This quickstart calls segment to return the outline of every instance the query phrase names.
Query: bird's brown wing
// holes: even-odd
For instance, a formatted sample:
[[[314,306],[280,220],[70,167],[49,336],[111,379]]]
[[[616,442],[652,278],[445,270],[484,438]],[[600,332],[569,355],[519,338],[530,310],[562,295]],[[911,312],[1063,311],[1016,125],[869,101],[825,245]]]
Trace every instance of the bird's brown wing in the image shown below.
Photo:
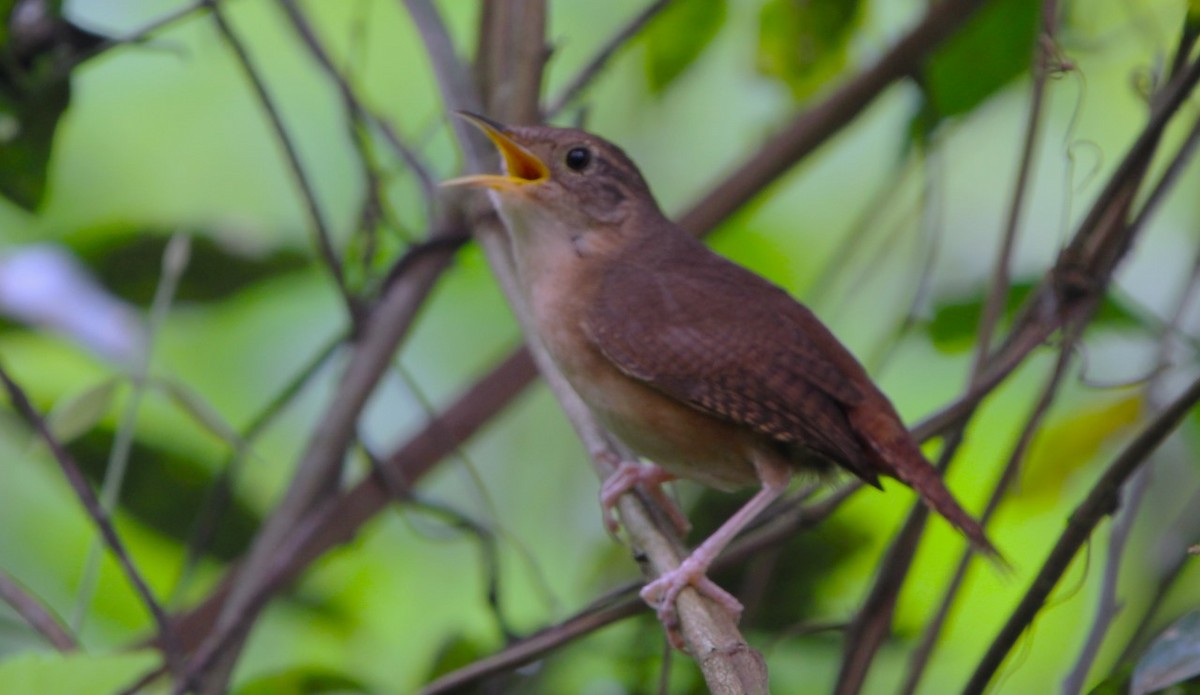
[[[840,464],[872,484],[878,484],[876,471],[872,468],[844,412],[865,398],[850,371],[862,369],[811,312],[777,287],[698,245],[682,244],[670,259],[638,256],[631,262],[614,264],[604,278],[584,322],[584,331],[602,354],[626,374],[700,410],[751,429],[783,444],[807,449]]]

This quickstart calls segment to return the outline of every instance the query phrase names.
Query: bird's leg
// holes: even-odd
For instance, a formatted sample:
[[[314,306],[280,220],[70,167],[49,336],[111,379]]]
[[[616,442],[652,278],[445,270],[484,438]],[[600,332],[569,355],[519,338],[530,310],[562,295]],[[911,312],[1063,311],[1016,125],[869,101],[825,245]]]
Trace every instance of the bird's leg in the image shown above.
[[[678,632],[675,602],[680,592],[689,585],[701,593],[725,607],[736,617],[740,616],[743,607],[737,599],[707,578],[706,574],[709,567],[719,554],[736,536],[747,525],[786,490],[790,472],[769,466],[769,470],[759,469],[764,483],[762,488],[716,531],[699,546],[676,568],[661,575],[641,589],[640,596],[657,611],[658,617],[666,629],[672,645],[681,648],[682,640]]]
[[[662,483],[669,482],[677,478],[673,475],[655,465],[623,460],[617,462],[611,453],[606,452],[597,455],[612,459],[617,470],[604,481],[600,493],[603,521],[610,534],[616,535],[618,525],[612,511],[620,496],[640,485],[668,516],[681,533],[685,533],[689,528],[688,519],[661,487]]]

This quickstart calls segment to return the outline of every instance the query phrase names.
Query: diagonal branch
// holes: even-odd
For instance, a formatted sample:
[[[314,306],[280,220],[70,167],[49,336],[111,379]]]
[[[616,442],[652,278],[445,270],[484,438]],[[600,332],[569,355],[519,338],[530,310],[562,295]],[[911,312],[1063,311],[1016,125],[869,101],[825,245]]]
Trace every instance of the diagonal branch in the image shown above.
[[[1074,558],[1101,520],[1117,511],[1122,486],[1150,457],[1154,450],[1171,434],[1194,405],[1200,401],[1200,380],[1197,380],[1179,397],[1161,412],[1118,456],[1068,519],[1067,527],[1056,543],[1024,596],[989,648],[964,689],[963,693],[982,693],[1019,637],[1030,624]]]
[[[79,646],[75,639],[49,609],[5,571],[0,568],[0,600],[6,603],[31,627],[56,649],[61,652],[70,652],[78,650]]]
[[[50,451],[76,495],[95,524],[128,580],[151,615],[157,626],[158,636],[168,663],[174,665],[180,656],[179,643],[163,609],[134,563],[110,519],[75,460],[49,429],[44,419],[32,404],[23,389],[15,382],[4,368],[0,365],[0,379],[15,410],[37,434]]]
[[[352,324],[358,325],[361,311],[357,301],[347,285],[340,258],[333,245],[331,232],[325,220],[312,185],[280,112],[265,83],[250,57],[245,46],[226,19],[216,0],[207,0],[214,23],[234,54],[240,67],[250,83],[271,124],[272,128],[288,162],[289,170],[298,188],[315,235],[318,250],[345,304]]]
[[[556,96],[544,109],[544,119],[549,120],[556,116],[593,82],[614,55],[634,37],[656,16],[669,4],[671,0],[654,0],[624,25],[611,37],[606,41],[592,58]]]
[[[408,331],[417,312],[436,280],[449,263],[453,246],[414,250],[420,252],[401,278],[391,283],[367,319],[336,392],[314,430],[283,499],[256,536],[243,564],[237,569],[217,622],[218,631],[242,618],[246,611],[257,610],[261,604],[252,605],[260,586],[277,562],[276,551],[315,504],[335,494],[343,456],[354,435],[360,413],[390,363],[391,357]],[[460,234],[460,220],[451,216],[430,236],[434,239]],[[218,678],[210,682],[209,689],[220,689]],[[188,679],[181,679],[180,687],[189,687]],[[190,677],[201,675],[193,669]],[[231,655],[236,656],[236,649],[229,649]],[[215,639],[212,633],[205,642]]]
[[[870,67],[841,86],[821,103],[807,111],[765,142],[756,153],[717,185],[678,221],[683,228],[694,233],[717,225],[755,197],[797,162],[851,123],[891,85],[913,73],[931,52],[963,25],[987,0],[958,0],[932,4],[923,19]]]

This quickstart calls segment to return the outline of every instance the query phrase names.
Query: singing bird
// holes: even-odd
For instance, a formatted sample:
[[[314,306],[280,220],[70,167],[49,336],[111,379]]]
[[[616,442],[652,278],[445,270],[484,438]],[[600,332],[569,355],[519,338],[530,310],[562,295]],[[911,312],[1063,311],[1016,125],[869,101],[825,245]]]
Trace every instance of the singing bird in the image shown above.
[[[883,394],[852,355],[810,310],[764,278],[716,254],[663,215],[637,167],[617,145],[579,129],[507,126],[475,114],[459,112],[494,142],[504,160],[504,174],[464,176],[446,184],[486,188],[509,232],[517,274],[540,339],[563,375],[605,428],[654,467],[627,460],[604,485],[601,496],[606,518],[619,495],[640,484],[652,485],[680,476],[725,491],[758,484],[762,489],[675,569],[647,584],[640,593],[671,632],[674,626],[674,600],[690,584],[739,615],[741,604],[706,578],[707,568],[732,538],[785,490],[794,472],[842,467],[876,488],[882,474],[912,486],[924,503],[964,533],[976,549],[999,557],[980,524],[957,503]]]

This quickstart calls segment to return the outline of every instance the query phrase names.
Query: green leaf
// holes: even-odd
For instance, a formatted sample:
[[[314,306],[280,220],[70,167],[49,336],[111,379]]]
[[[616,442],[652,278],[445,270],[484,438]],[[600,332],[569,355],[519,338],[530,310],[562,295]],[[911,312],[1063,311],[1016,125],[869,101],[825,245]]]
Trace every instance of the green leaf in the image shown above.
[[[971,296],[942,303],[937,306],[933,319],[927,326],[928,334],[938,348],[948,352],[966,350],[973,346],[986,296],[986,290],[981,290]],[[1142,326],[1141,320],[1117,299],[1108,294],[1103,300],[1093,320],[1093,325],[1115,328]],[[1010,320],[1028,297],[1034,286],[1032,281],[1015,282],[1010,288],[1004,312],[1004,320]]]
[[[1193,611],[1174,622],[1152,642],[1136,665],[1129,691],[1131,695],[1141,695],[1151,693],[1195,679],[1200,673],[1200,611]],[[1183,692],[1196,692],[1196,688],[1189,688]]]
[[[644,31],[647,43],[646,62],[647,75],[652,92],[660,93],[695,61],[719,31],[726,13],[726,0],[681,0],[670,4]]]
[[[128,466],[119,504],[123,511],[147,527],[181,543],[191,541],[196,532],[195,521],[205,515],[206,505],[213,504],[214,477],[211,467],[186,454],[182,454],[146,441],[134,441],[130,452]],[[208,537],[204,550],[206,556],[230,561],[245,552],[261,521],[257,513],[234,492],[222,502],[219,519],[213,521],[214,527],[202,529]],[[96,428],[81,436],[67,447],[89,480],[98,482],[104,478],[114,437],[112,429]]]
[[[363,683],[348,676],[319,667],[309,667],[301,666],[254,679],[236,690],[236,695],[300,695],[364,693],[369,692]]]
[[[861,18],[861,0],[769,0],[762,8],[759,18],[759,38],[756,63],[758,71],[786,84],[797,99],[803,99],[840,72],[846,63],[848,42]]]
[[[57,126],[70,101],[70,84],[66,80],[52,84],[18,98],[4,90],[3,80],[0,78],[0,194],[28,211],[37,210],[45,196],[52,145]]]
[[[218,411],[214,408],[201,396],[185,384],[170,378],[161,378],[151,381],[152,385],[158,389],[203,428],[236,450],[242,448],[243,443],[238,433],[224,419]]]
[[[4,693],[53,693],[57,695],[89,695],[118,692],[159,663],[159,655],[151,650],[121,654],[101,655],[80,653],[66,654],[44,653],[23,653],[0,662],[0,686]]]
[[[288,249],[237,249],[202,234],[191,238],[187,270],[180,278],[176,298],[177,302],[212,302],[222,300],[259,282],[286,274],[305,271],[311,268],[311,263],[303,253]],[[128,302],[143,306],[150,304],[161,279],[161,263],[170,235],[149,233],[141,227],[120,233],[105,234],[100,242],[77,250],[78,255],[95,274],[102,285]]]
[[[934,52],[925,65],[921,81],[932,127],[940,120],[967,113],[998,92],[1010,82],[1030,69],[1038,24],[1039,0],[998,0],[988,4],[960,31]]]
[[[0,6],[0,121],[0,193],[25,209],[32,211],[40,205],[45,196],[52,145],[57,126],[70,101],[70,74],[79,56],[97,45],[104,38],[79,28],[62,18],[61,0],[26,0],[17,13],[15,3],[5,0]]]
[[[1117,668],[1102,681],[1094,686],[1088,693],[1088,695],[1127,695],[1129,691],[1129,684],[1133,669],[1131,665],[1126,664]]]
[[[110,378],[56,404],[46,420],[51,431],[63,444],[72,441],[94,427],[107,413],[113,402],[119,382],[116,378]]]

